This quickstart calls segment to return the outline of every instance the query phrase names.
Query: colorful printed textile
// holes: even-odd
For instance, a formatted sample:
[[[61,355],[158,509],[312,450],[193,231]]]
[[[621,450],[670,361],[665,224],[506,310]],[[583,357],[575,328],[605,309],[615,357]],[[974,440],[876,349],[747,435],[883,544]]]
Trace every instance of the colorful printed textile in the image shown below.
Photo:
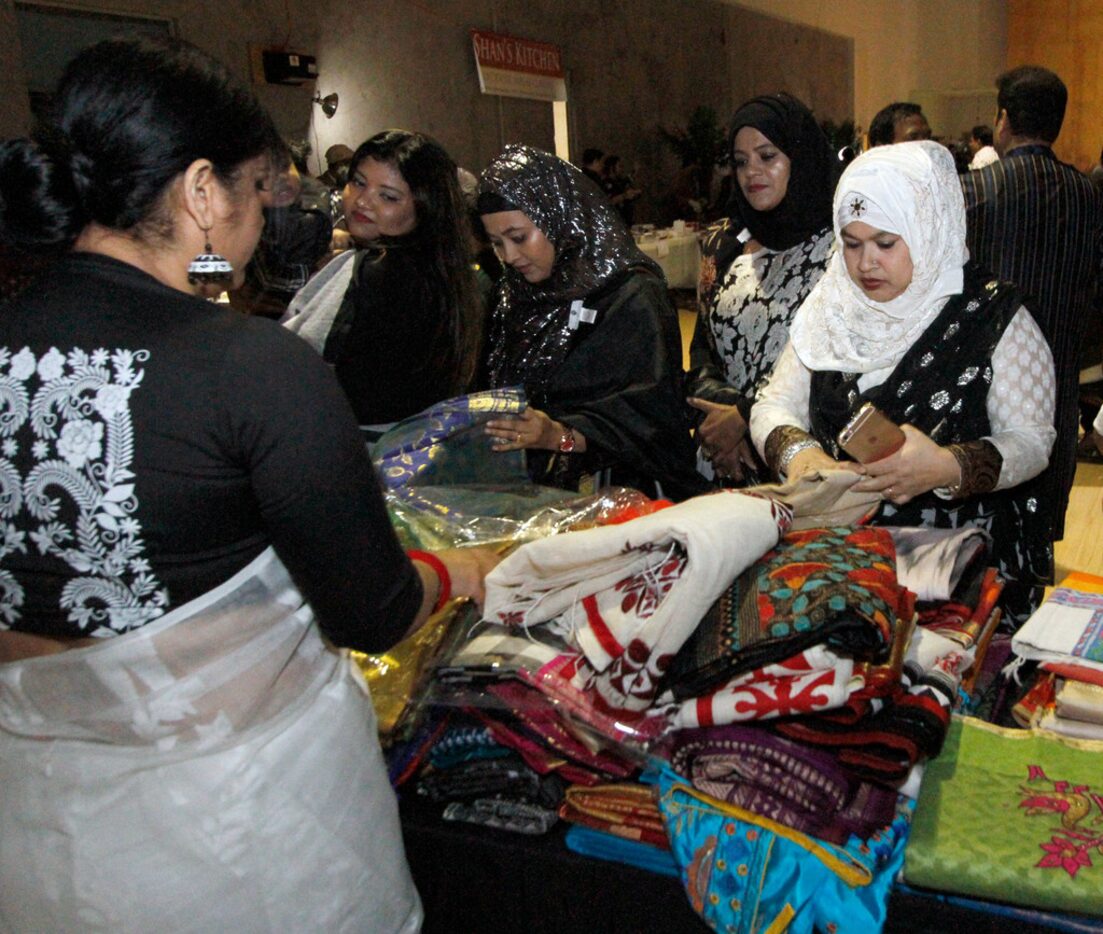
[[[953,718],[942,756],[927,765],[906,860],[905,877],[909,884],[1031,906],[1103,915],[1103,768],[1103,744],[1062,738],[1039,731],[1003,729],[972,718]]]
[[[810,717],[801,717],[779,722],[775,729],[784,736],[813,745],[831,748],[853,777],[895,788],[905,781],[912,767],[923,759],[937,755],[942,745],[963,672],[972,665],[973,656],[954,642],[935,633],[918,630],[912,640],[899,684],[891,695],[883,699],[854,696],[841,711]]]
[[[677,699],[698,697],[735,676],[788,658],[820,642],[838,652],[881,661],[888,655],[904,594],[896,579],[893,543],[885,529],[841,527],[788,533],[776,549],[765,555],[737,579],[710,610],[669,668],[669,687]]]
[[[908,828],[908,806],[905,802],[891,824],[865,841],[852,837],[844,849],[822,842],[745,810],[710,798],[690,787],[668,769],[660,773],[660,808],[666,821],[672,847],[691,905],[716,931],[731,934],[789,931],[793,934],[810,934],[814,930],[841,933],[879,931],[884,923],[892,880],[903,860]]]
[[[1091,669],[1084,666],[1070,663],[1054,662],[1044,662],[1039,665],[1040,669],[1056,674],[1061,677],[1068,679],[1096,685],[1103,686],[1103,670]]]
[[[560,806],[559,816],[566,821],[660,848],[669,849],[665,826],[658,809],[654,788],[636,783],[614,783],[594,787],[574,786],[567,788],[565,802]]]
[[[1012,650],[1021,657],[1038,661],[1071,662],[1103,672],[1103,578],[1083,573],[1074,573],[1066,577],[1012,639]]]
[[[464,763],[477,760],[503,758],[509,754],[509,750],[496,742],[486,726],[463,724],[450,724],[443,729],[437,738],[429,754],[429,759],[434,768],[445,769]]]
[[[595,691],[612,708],[639,712],[649,707],[669,663],[712,604],[745,568],[775,545],[791,518],[788,508],[768,499],[730,491],[693,499],[622,524],[561,535],[526,544],[502,561],[486,578],[485,618],[513,626],[535,627],[554,620],[556,630],[567,633],[585,660],[576,672],[578,686]]]
[[[621,863],[655,873],[677,878],[679,874],[678,868],[670,852],[648,844],[626,839],[603,831],[576,824],[568,830],[565,839],[568,849],[586,856],[613,862]]]
[[[576,734],[566,728],[558,712],[539,692],[519,683],[504,682],[487,686],[486,691],[506,708],[502,710],[471,708],[471,712],[489,727],[496,741],[518,751],[528,764],[541,775],[555,770],[567,781],[579,784],[592,785],[631,774],[637,768],[616,752],[590,748],[581,741]]]
[[[736,677],[719,689],[673,706],[667,713],[671,727],[677,729],[712,726],[820,712],[841,707],[863,682],[854,678],[854,659],[838,656],[822,645],[813,647],[791,658]]]
[[[975,593],[962,594],[958,600],[939,603],[919,609],[919,623],[921,628],[937,632],[956,641],[965,648],[980,647],[991,628],[998,601],[1003,589],[1003,582],[995,568],[987,568],[977,581]]]
[[[670,767],[688,778],[695,788],[716,799],[735,805],[799,831],[813,835],[828,816],[844,807],[849,793],[849,779],[828,754],[752,728],[729,726],[714,728],[681,730],[675,737]]]
[[[898,794],[871,784],[852,780],[830,754],[803,744],[795,743],[764,730],[744,727],[719,727],[677,732],[671,754],[671,767],[689,779],[695,788],[712,797],[737,806],[804,833],[844,846],[852,834],[865,838],[893,821]]]
[[[1051,672],[1040,672],[1036,681],[1011,710],[1015,721],[1025,728],[1036,728],[1076,739],[1103,740],[1103,723],[1099,723],[1100,709],[1096,692],[1103,692],[1099,686],[1080,682],[1063,681]]]
[[[521,484],[529,482],[522,451],[502,452],[494,450],[482,426],[490,419],[519,414],[525,410],[527,403],[523,389],[516,387],[481,392],[445,400],[416,415],[404,419],[384,434],[372,447],[372,459],[385,488],[393,489],[406,486],[470,484]]]

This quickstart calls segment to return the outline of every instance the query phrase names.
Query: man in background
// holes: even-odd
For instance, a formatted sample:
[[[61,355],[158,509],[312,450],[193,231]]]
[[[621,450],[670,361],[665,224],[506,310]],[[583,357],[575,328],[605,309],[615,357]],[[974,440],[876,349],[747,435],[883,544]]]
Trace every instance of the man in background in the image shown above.
[[[978,125],[973,127],[968,144],[972,159],[969,164],[969,170],[977,170],[998,160],[999,155],[993,145],[993,133],[991,128],[986,125]]]
[[[346,145],[338,143],[331,146],[325,151],[326,171],[316,178],[332,191],[340,191],[345,187],[351,162],[354,156],[354,151]]]
[[[919,105],[911,102],[894,102],[883,108],[876,114],[871,122],[868,135],[869,147],[909,141],[931,139],[931,129]]]
[[[1051,148],[1061,129],[1068,96],[1064,83],[1053,71],[1035,66],[1021,66],[999,76],[993,145],[1001,158],[983,168],[961,175],[967,214],[967,241],[971,257],[1001,279],[1013,281],[1023,291],[1025,302],[1052,347],[1057,379],[1056,440],[1048,469],[1035,480],[1041,502],[1051,517],[1054,542],[1063,537],[1065,511],[1075,472],[1078,431],[1078,385],[1080,352],[1096,310],[1095,299],[1100,272],[1103,213],[1099,194],[1085,174],[1058,159]]]
[[[584,150],[582,160],[582,171],[601,189],[603,185],[604,158],[606,156],[602,150],[595,148],[588,148]]]

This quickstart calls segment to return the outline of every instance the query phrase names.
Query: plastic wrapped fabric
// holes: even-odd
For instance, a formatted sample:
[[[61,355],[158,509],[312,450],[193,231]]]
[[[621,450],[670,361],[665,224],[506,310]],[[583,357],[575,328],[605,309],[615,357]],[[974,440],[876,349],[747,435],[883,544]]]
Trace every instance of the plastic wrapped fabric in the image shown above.
[[[376,711],[381,736],[386,742],[398,732],[404,717],[412,706],[416,707],[429,672],[438,655],[445,648],[450,635],[454,635],[463,625],[470,623],[470,616],[474,611],[468,601],[451,601],[440,611],[429,618],[425,624],[383,654],[375,655],[354,651],[349,653],[353,662],[359,667],[370,687],[373,705]]]
[[[384,492],[389,514],[403,546],[431,550],[468,544],[532,541],[564,531],[618,522],[659,508],[657,503],[638,491],[620,488],[607,488],[598,494],[582,495],[561,489],[528,484],[509,487],[449,486],[406,487]]]
[[[480,392],[445,400],[396,424],[371,446],[372,460],[386,489],[410,486],[472,484],[522,484],[528,481],[523,451],[496,451],[484,429],[486,421],[504,416],[519,415],[527,406],[523,388],[513,387]]]
[[[445,820],[467,822],[523,834],[538,835],[546,833],[559,820],[555,810],[509,800],[480,798],[469,803],[453,802],[446,806],[442,815]]]
[[[461,722],[450,722],[436,740],[429,754],[429,762],[434,768],[445,769],[468,762],[487,759],[502,758],[509,755],[509,750],[496,742],[488,729],[484,726],[465,721]]]
[[[432,770],[422,775],[417,784],[417,793],[434,802],[442,802],[490,797],[499,797],[536,802],[541,795],[541,777],[516,755],[511,754],[502,758],[462,763],[450,768]],[[541,802],[545,807],[558,805],[557,801]]]

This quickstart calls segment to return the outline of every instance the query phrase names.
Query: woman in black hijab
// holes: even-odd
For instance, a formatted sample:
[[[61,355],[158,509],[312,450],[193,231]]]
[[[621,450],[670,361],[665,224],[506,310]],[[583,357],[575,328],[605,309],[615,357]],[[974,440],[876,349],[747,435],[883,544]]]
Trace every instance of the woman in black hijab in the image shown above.
[[[483,172],[477,206],[490,239],[505,267],[488,339],[487,371],[490,388],[524,385],[530,407],[519,419],[490,421],[487,429],[502,450],[528,449],[530,474],[539,482],[580,490],[614,483],[681,500],[708,487],[693,467],[693,453],[685,411],[679,328],[661,270],[637,248],[622,221],[598,187],[570,164],[532,147],[511,145]]]
[[[754,98],[738,108],[732,120],[728,147],[736,177],[729,217],[711,229],[702,246],[698,320],[691,346],[690,403],[705,414],[697,432],[702,451],[697,465],[706,476],[729,477],[737,481],[754,481],[760,465],[748,441],[747,425],[750,409],[786,342],[792,316],[825,271],[833,244],[831,205],[840,166],[811,112],[795,97],[782,93]]]

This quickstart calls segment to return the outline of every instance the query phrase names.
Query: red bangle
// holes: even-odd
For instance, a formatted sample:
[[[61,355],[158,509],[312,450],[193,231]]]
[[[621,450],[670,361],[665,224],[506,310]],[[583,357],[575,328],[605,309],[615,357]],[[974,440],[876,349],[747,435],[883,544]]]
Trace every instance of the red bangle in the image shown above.
[[[451,597],[452,593],[451,577],[446,566],[442,560],[434,554],[419,550],[407,550],[407,556],[413,561],[419,561],[429,566],[434,572],[438,580],[440,589],[438,598],[432,612],[437,613],[444,607]]]

